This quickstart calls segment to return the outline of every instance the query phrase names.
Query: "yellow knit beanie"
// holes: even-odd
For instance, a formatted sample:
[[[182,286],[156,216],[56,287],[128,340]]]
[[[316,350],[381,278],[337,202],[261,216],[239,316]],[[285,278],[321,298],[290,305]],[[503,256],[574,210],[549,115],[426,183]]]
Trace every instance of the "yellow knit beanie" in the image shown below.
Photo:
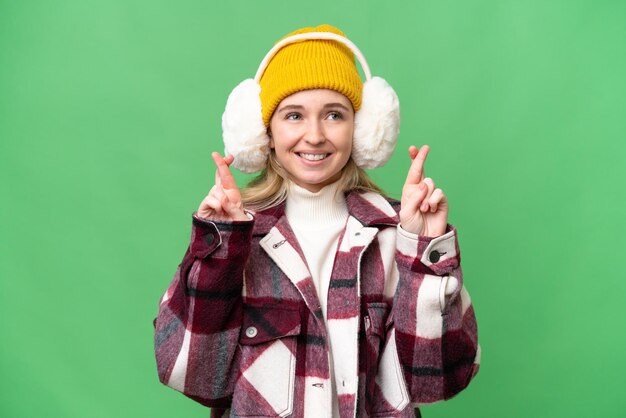
[[[347,97],[351,102],[355,112],[359,110],[361,106],[363,84],[356,67],[354,56],[350,49],[339,42],[328,40],[307,40],[289,44],[278,51],[271,60],[259,82],[261,89],[260,95],[262,107],[262,115],[265,126],[269,126],[270,119],[279,103],[288,96],[302,90],[324,88],[336,91]],[[282,39],[297,34],[313,32],[331,32],[345,37],[344,33],[335,27],[328,25],[321,25],[315,28],[310,27],[299,29],[287,35]]]

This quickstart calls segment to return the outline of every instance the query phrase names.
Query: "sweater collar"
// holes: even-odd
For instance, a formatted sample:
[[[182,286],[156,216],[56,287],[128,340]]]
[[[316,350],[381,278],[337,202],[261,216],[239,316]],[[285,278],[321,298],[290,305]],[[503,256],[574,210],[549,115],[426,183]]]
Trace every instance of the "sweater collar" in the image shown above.
[[[300,229],[309,230],[317,230],[324,229],[332,225],[344,224],[348,216],[348,212],[345,197],[343,193],[337,193],[339,188],[339,183],[335,182],[324,187],[317,192],[312,192],[293,183],[291,184],[289,189],[285,207],[285,215],[291,225],[298,225]]]

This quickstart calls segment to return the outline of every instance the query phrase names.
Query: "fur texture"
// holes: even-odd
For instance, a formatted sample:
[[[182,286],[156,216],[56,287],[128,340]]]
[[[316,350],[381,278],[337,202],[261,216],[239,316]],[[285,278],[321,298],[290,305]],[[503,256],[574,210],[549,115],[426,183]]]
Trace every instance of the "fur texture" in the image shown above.
[[[232,165],[241,171],[247,173],[251,173],[264,169],[269,152],[269,138],[262,119],[262,115],[259,84],[252,79],[246,79],[237,86],[231,93],[228,98],[225,110],[222,117],[223,138],[225,146],[225,155],[232,154],[235,158]]]
[[[352,156],[356,164],[361,168],[368,169],[379,167],[385,164],[393,153],[399,132],[400,117],[399,102],[397,95],[391,86],[383,79],[379,77],[374,77],[363,84],[363,95],[362,106],[355,116],[355,129]]]

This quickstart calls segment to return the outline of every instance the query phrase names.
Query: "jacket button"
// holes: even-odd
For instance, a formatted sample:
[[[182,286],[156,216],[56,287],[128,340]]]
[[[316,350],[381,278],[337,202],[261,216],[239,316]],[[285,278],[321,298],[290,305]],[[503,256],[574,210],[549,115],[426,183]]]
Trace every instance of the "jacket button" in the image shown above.
[[[205,242],[210,245],[214,242],[214,238],[215,239],[213,234],[207,234],[205,237]]]
[[[429,260],[431,263],[435,263],[439,261],[440,259],[441,254],[436,250],[433,250],[429,255]]]
[[[254,338],[257,334],[258,333],[256,328],[253,326],[251,326],[246,329],[245,333],[248,338]]]

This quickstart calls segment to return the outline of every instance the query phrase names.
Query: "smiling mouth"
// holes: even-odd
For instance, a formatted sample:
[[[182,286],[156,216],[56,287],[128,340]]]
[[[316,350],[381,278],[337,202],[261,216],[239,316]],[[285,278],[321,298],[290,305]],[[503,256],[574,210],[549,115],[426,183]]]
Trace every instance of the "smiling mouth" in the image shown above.
[[[306,160],[311,161],[319,161],[324,159],[328,157],[329,153],[319,154],[299,153],[297,153],[298,156]]]

